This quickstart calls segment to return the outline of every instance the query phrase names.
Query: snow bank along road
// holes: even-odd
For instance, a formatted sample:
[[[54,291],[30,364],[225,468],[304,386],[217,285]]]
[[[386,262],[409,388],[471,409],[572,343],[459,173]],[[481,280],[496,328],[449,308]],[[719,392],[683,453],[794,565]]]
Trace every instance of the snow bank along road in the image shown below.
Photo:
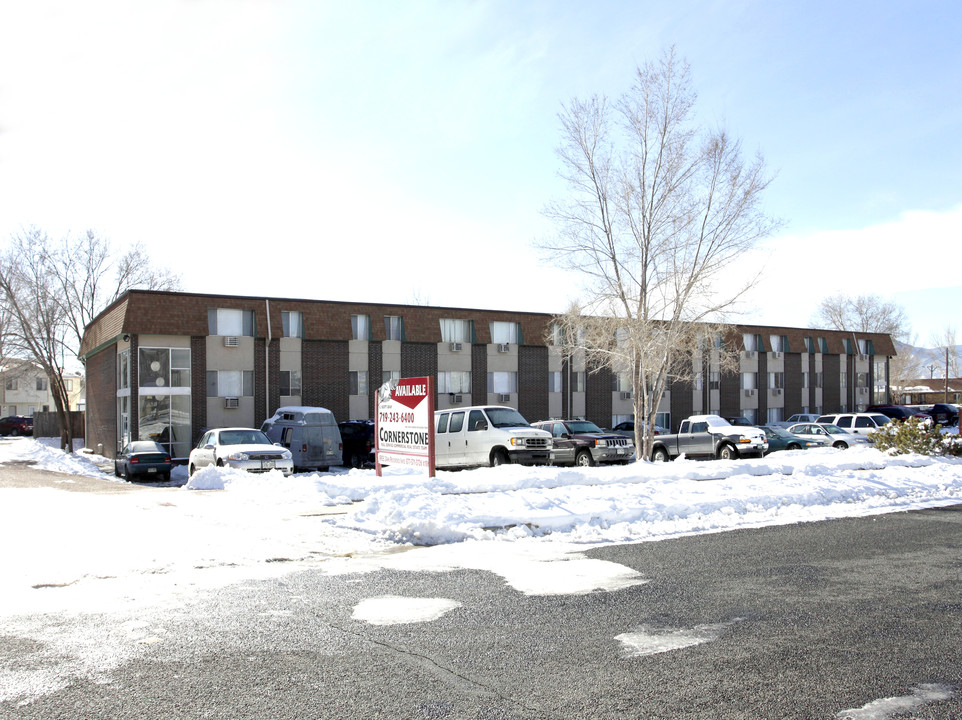
[[[0,592],[0,717],[53,717],[69,702],[87,717],[125,717],[124,698],[194,694],[210,717],[258,717],[258,688],[278,685],[277,677],[302,678],[284,695],[292,708],[342,707],[344,717],[599,717],[828,717],[890,717],[898,709],[925,708],[926,717],[958,717],[960,516],[949,509],[802,525],[799,520],[875,515],[898,509],[949,506],[960,498],[960,465],[952,462],[825,450],[730,463],[679,463],[590,469],[514,468],[440,474],[436,481],[399,473],[378,480],[369,472],[253,477],[228,471],[204,471],[186,486],[107,494],[67,493],[51,488],[0,488],[0,536],[6,549]],[[124,488],[90,464],[24,441],[0,444],[0,463],[32,461],[36,469],[57,469],[53,485],[67,488],[89,477],[106,487]],[[251,705],[205,708],[211,688],[234,687],[243,677]],[[718,530],[774,525],[789,527],[717,534]],[[0,465],[0,486],[18,471]],[[166,717],[197,717],[170,705]],[[660,538],[678,538],[664,543],[620,544]],[[339,683],[321,682],[332,671]]]

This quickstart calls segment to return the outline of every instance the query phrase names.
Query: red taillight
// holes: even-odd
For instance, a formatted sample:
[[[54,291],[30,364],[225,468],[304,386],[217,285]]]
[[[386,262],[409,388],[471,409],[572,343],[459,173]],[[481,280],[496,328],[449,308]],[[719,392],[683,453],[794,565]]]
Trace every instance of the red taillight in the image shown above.
[[[307,452],[307,446],[306,444],[302,444],[302,447],[301,452]]]
[[[343,443],[339,443],[338,449],[342,451],[343,449]]]
[[[171,458],[168,456],[166,456],[164,460],[165,463],[169,463],[171,462]]]
[[[139,458],[135,456],[130,458],[130,463],[133,464],[137,464],[140,462]]]

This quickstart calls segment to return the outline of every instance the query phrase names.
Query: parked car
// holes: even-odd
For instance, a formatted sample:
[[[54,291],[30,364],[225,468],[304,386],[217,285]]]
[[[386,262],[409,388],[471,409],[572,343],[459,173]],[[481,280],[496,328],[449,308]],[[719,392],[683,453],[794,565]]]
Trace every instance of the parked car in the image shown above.
[[[926,413],[900,405],[888,404],[883,405],[871,405],[865,410],[870,413],[878,413],[897,421],[904,421],[913,417],[923,420],[927,419],[931,421],[931,416]]]
[[[756,427],[733,426],[720,416],[714,415],[694,415],[682,421],[677,434],[659,435],[653,439],[651,460],[657,462],[662,462],[679,456],[716,458],[729,460],[748,455],[762,457],[768,448],[764,433]]]
[[[959,422],[959,410],[957,405],[942,403],[937,403],[930,408],[927,408],[925,412],[932,417],[935,422],[944,427],[956,426]]]
[[[792,425],[802,423],[810,423],[817,422],[819,415],[810,413],[799,413],[793,415],[786,420],[768,423],[769,426],[778,426],[786,429]]]
[[[375,425],[373,420],[362,419],[340,422],[339,426],[342,442],[342,462],[343,466],[360,468],[366,464],[375,462],[374,452],[375,444]]]
[[[552,438],[549,432],[532,427],[515,408],[500,406],[475,406],[435,411],[435,458],[437,468],[497,466],[510,463],[529,465],[548,464],[552,461]]]
[[[794,434],[786,429],[782,427],[774,425],[763,425],[758,427],[765,433],[768,444],[768,450],[766,454],[780,450],[793,450],[808,449],[814,447],[824,447],[829,445],[828,439],[821,440],[809,438],[804,438]]]
[[[9,416],[0,419],[0,435],[5,436],[28,436],[33,434],[33,418],[25,416]]]
[[[291,452],[280,445],[272,442],[262,431],[251,428],[221,428],[209,430],[203,435],[195,448],[190,451],[188,462],[188,471],[191,476],[197,470],[209,465],[226,466],[255,473],[267,472],[278,469],[286,476],[293,474],[293,462]]]
[[[129,481],[138,478],[153,480],[169,481],[171,471],[173,466],[170,454],[164,446],[154,441],[142,440],[129,442],[120,452],[114,462],[114,471],[116,476],[124,478]]]
[[[871,440],[864,435],[854,434],[830,423],[804,423],[790,426],[787,431],[804,439],[825,441],[833,447],[841,449],[846,449],[853,446],[866,446],[871,444]]]
[[[844,431],[859,435],[868,435],[892,420],[888,417],[879,413],[837,413],[819,416],[816,422],[820,424],[829,424],[836,425]]]
[[[541,429],[551,433],[553,445],[553,464],[564,465],[590,466],[607,463],[625,463],[633,458],[635,451],[634,443],[623,435],[610,432],[606,432],[590,421],[578,420],[553,420],[533,423],[533,427]]]
[[[340,463],[342,459],[341,436],[333,414],[330,410],[321,407],[301,406],[285,406],[277,409],[272,417],[267,419],[261,426],[261,430],[272,442],[280,444],[291,452],[295,469],[328,471],[331,464]]]
[[[611,429],[611,433],[619,434],[633,439],[635,432],[635,425],[634,421],[624,421],[617,424]],[[669,433],[669,429],[656,425],[654,427],[654,435],[667,434]]]

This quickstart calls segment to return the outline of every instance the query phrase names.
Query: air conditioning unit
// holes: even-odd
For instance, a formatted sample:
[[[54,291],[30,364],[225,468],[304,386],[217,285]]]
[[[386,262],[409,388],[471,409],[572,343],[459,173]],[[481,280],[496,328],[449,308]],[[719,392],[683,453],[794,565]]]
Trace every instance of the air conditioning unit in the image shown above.
[[[460,394],[450,394],[450,400],[452,404],[459,404],[463,402],[463,396]]]
[[[756,393],[756,389],[745,389],[744,394],[745,392],[745,397],[754,397]]]
[[[632,393],[629,391],[623,391],[625,392],[621,392],[621,399],[624,400],[630,400],[632,397]]]
[[[751,350],[746,350],[745,353],[745,358],[748,359],[754,359],[756,354],[755,351]]]
[[[782,389],[780,388],[774,388],[772,391],[773,395],[778,396],[782,395]]]
[[[498,394],[498,401],[501,402],[508,402],[512,399],[510,394],[500,393],[502,394]]]
[[[225,398],[225,402],[224,407],[230,409],[235,409],[239,408],[239,398],[233,397]]]
[[[510,346],[508,343],[500,343],[502,344],[498,344],[498,352],[501,353],[505,353],[509,352]]]
[[[775,359],[781,359],[783,353],[779,351],[775,351],[771,353],[772,358]]]
[[[453,352],[460,352],[462,349],[462,344],[459,342],[454,342],[450,343],[450,351]]]
[[[858,360],[863,362],[867,362],[869,358],[869,356],[860,354],[859,356],[858,354]]]
[[[239,338],[235,336],[224,336],[224,347],[239,347]]]

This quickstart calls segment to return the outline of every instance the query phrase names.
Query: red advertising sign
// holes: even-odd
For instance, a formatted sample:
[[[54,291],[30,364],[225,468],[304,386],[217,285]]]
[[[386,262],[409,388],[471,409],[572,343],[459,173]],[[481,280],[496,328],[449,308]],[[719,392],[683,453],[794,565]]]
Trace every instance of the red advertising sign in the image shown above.
[[[381,475],[381,465],[402,465],[425,468],[431,478],[435,473],[434,438],[434,384],[432,376],[415,378],[401,378],[395,386],[388,382],[378,390],[378,403],[375,421],[375,454],[377,475]]]

